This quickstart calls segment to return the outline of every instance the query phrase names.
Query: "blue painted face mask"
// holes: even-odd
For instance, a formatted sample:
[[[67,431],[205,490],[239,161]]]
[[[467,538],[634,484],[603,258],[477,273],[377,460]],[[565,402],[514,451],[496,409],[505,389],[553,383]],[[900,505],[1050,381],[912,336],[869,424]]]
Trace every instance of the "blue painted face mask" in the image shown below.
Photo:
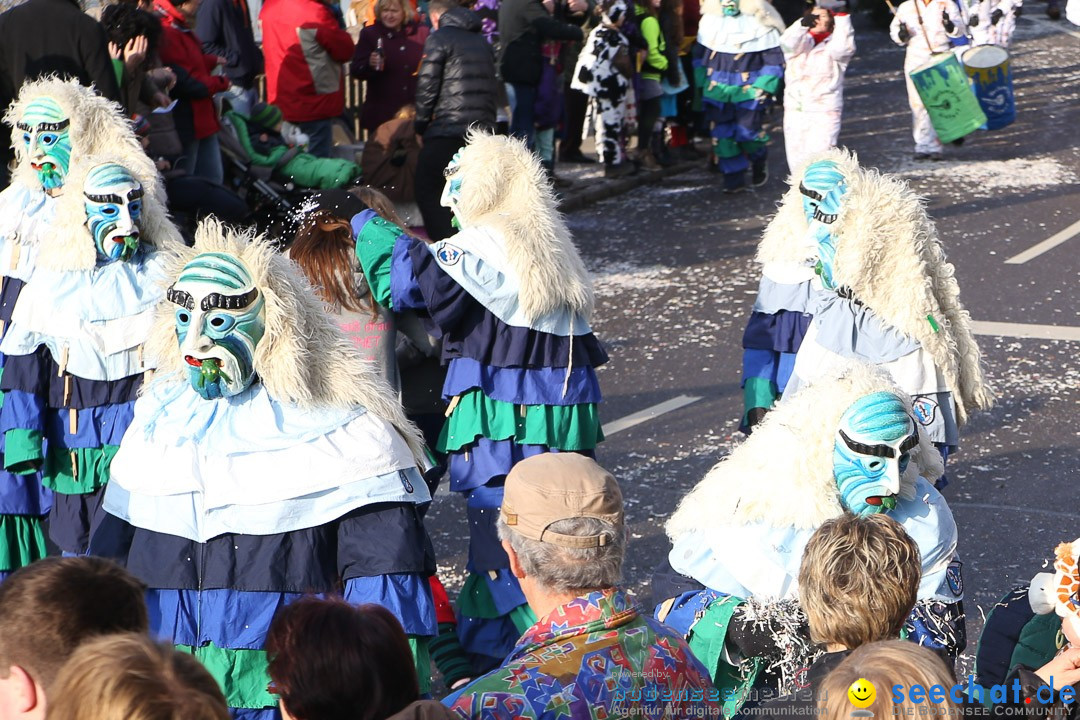
[[[457,177],[460,169],[461,153],[462,152],[458,151],[444,170],[445,185],[440,200],[441,205],[455,211],[460,198],[462,181],[460,177]]]
[[[41,97],[30,102],[16,125],[18,142],[22,143],[28,161],[38,177],[44,191],[56,190],[62,186],[69,169],[71,157],[70,119],[53,98]]]
[[[817,205],[808,230],[812,240],[817,246],[818,262],[814,270],[819,276],[824,287],[834,291],[841,284],[836,278],[836,256],[838,239],[835,233],[835,224],[842,205],[842,200],[847,191],[845,184],[841,182],[824,196]]]
[[[723,0],[721,7],[723,14],[726,16],[732,17],[740,15],[741,11],[737,0]]]
[[[895,508],[901,485],[901,479],[908,468],[911,452],[918,444],[917,428],[904,400],[889,392],[878,392],[859,398],[842,416],[834,446],[834,471],[843,506],[853,513],[864,515],[887,512]]]
[[[176,305],[175,320],[178,342],[188,367],[189,381],[198,394],[207,400],[236,395],[248,388],[255,379],[254,360],[255,350],[265,331],[264,299],[245,265],[232,255],[211,252],[198,255],[183,268],[178,279],[167,292],[167,299]]]
[[[819,203],[828,192],[844,181],[844,177],[836,163],[831,160],[820,160],[808,165],[800,186],[800,190],[805,218],[809,223],[812,219]]]
[[[100,262],[129,261],[139,249],[140,237],[139,223],[141,219],[143,188],[128,169],[116,164],[109,163],[95,167],[88,173],[83,187],[87,226],[94,240]]]

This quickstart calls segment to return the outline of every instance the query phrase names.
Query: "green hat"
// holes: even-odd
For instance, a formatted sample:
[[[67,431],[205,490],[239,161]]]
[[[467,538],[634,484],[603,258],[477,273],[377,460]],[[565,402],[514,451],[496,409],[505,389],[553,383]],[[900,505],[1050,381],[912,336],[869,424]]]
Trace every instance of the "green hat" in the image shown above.
[[[274,128],[281,122],[283,118],[281,110],[276,106],[263,102],[258,102],[253,105],[250,117],[251,121],[260,125],[266,128]]]

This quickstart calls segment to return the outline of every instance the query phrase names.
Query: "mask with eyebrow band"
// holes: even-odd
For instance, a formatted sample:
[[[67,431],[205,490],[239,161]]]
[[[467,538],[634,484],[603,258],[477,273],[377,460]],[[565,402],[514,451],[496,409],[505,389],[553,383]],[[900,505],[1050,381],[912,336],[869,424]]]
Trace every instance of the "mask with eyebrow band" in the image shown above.
[[[250,271],[240,260],[230,254],[210,252],[198,255],[185,266],[173,286],[167,290],[167,299],[175,305],[175,322],[179,348],[188,367],[189,382],[199,395],[208,400],[237,395],[247,389],[255,379],[254,361],[255,349],[265,333],[264,299],[255,285]]]
[[[853,513],[864,515],[886,512],[895,508],[903,477],[910,463],[910,453],[918,444],[917,428],[905,401],[890,392],[878,392],[862,397],[851,405],[841,418],[834,446],[834,472],[843,505]]]
[[[127,168],[112,162],[93,167],[87,174],[83,187],[87,226],[94,240],[99,262],[129,261],[138,251],[140,240],[140,224],[142,209],[143,188]]]

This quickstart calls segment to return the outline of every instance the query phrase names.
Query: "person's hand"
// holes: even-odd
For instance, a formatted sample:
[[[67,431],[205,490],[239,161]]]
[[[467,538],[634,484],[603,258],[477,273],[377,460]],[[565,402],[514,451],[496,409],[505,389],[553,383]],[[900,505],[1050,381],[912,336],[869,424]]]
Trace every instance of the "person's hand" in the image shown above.
[[[553,14],[555,9],[555,4],[554,0],[542,0],[542,4],[545,9],[549,14]]]
[[[947,11],[943,9],[942,16],[942,20],[944,29],[947,33],[951,33],[955,31],[955,26],[953,22],[949,16]]]
[[[585,13],[588,9],[588,4],[586,0],[569,0],[568,7],[571,14],[580,14]]]
[[[169,161],[163,158],[158,158],[155,162],[155,166],[159,172],[163,172],[167,171],[171,169],[171,165]]]
[[[1022,5],[1017,5],[1014,9],[1013,11],[1014,17],[1020,17],[1022,14]]]
[[[124,49],[124,63],[126,68],[132,71],[138,68],[144,63],[148,49],[148,41],[146,36],[141,35],[129,40]]]
[[[1001,20],[1004,16],[1004,12],[1001,8],[996,8],[991,14],[990,19],[991,25],[997,25]]]
[[[417,133],[415,136],[416,141],[419,147],[423,148],[423,137],[421,134]]]
[[[164,108],[168,107],[172,102],[170,98],[166,93],[162,92],[158,92],[154,94],[154,103],[157,107]]]
[[[369,57],[369,66],[373,69],[378,69],[380,63],[382,59],[377,51],[373,51]]]
[[[224,66],[226,65],[228,61],[226,57],[220,56],[216,56],[216,65],[220,66]]]
[[[119,45],[113,42],[109,42],[108,46],[110,57],[114,60],[123,60],[123,52]]]
[[[1051,685],[1056,692],[1067,685],[1073,685],[1080,682],[1080,648],[1070,647],[1034,672],[1048,685]]]
[[[801,25],[808,28],[812,28],[816,23],[816,17],[812,9],[808,9],[804,14],[800,22]]]
[[[911,34],[909,30],[905,24],[901,23],[899,27],[897,35],[899,40],[901,44],[905,44],[912,38]]]

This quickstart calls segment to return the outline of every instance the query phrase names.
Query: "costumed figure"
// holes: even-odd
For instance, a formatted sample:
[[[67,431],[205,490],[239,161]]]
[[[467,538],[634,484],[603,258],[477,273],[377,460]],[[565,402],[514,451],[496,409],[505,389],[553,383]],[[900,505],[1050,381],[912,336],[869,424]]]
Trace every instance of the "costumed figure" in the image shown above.
[[[435,611],[427,578],[435,570],[433,552],[416,504],[431,501],[419,467],[426,462],[421,439],[374,365],[366,362],[332,320],[298,269],[263,240],[236,234],[211,218],[198,227],[194,246],[169,257],[167,301],[159,305],[147,350],[159,370],[135,403],[133,420],[116,455],[89,552],[116,558],[145,583],[154,632],[197,656],[219,680],[235,718],[277,718],[277,700],[267,688],[265,636],[276,609],[307,593],[342,593],[348,602],[381,604],[395,614],[409,636],[424,693],[430,680],[427,639],[436,633]]]
[[[983,375],[980,351],[972,332],[970,314],[963,308],[953,266],[947,260],[935,228],[920,198],[902,180],[859,166],[853,154],[830,155],[844,178],[822,197],[809,224],[808,237],[816,245],[815,282],[822,290],[815,294],[810,312],[814,315],[796,356],[788,391],[822,376],[834,375],[836,367],[854,358],[883,368],[909,397],[915,418],[946,459],[958,446],[958,429],[973,411],[991,407],[994,395]],[[798,210],[785,203],[777,215]]]
[[[814,284],[817,247],[807,232],[821,198],[844,179],[839,163],[848,157],[843,151],[833,150],[797,170],[790,179],[790,188],[783,198],[780,209],[766,227],[756,254],[756,261],[763,267],[757,297],[743,335],[743,366],[742,383],[745,410],[739,428],[748,434],[784,392],[790,378],[797,352],[809,327],[814,296],[821,290]]]
[[[714,155],[712,162],[724,175],[724,190],[730,192],[746,188],[746,168],[752,168],[751,183],[757,187],[767,181],[767,145],[769,138],[763,127],[765,114],[778,90],[784,71],[784,57],[780,45],[780,37],[785,28],[782,18],[767,0],[706,0],[702,4],[695,51],[696,87],[701,88],[705,115],[710,127]]]
[[[975,0],[968,5],[969,18],[968,23],[973,45],[991,44],[1009,48],[1016,24],[1016,19],[1022,14],[1023,0]]]
[[[836,146],[841,126],[844,82],[847,67],[856,50],[853,26],[846,7],[835,12],[822,7],[808,9],[802,20],[791,25],[782,35],[780,41],[785,58],[784,133],[786,155],[789,171],[796,174],[806,163],[807,159]]]
[[[995,685],[1010,684],[1017,674],[1022,684],[1042,685],[1040,679],[1031,684],[1024,675],[1048,663],[1064,649],[1080,647],[1080,538],[1072,542],[1063,542],[1055,548],[1051,572],[1040,572],[1028,583],[1016,587],[994,605],[985,620],[978,647],[975,666],[975,682],[985,689]],[[1077,717],[1074,703],[1067,717]]]
[[[816,657],[798,602],[798,576],[805,545],[820,524],[845,512],[859,514],[886,513],[901,523],[920,548],[922,574],[917,603],[907,625],[910,639],[948,651],[954,658],[965,646],[960,565],[956,557],[957,529],[948,505],[932,484],[943,470],[942,460],[911,415],[907,399],[880,371],[855,362],[831,378],[824,378],[786,398],[769,414],[746,441],[715,466],[682,501],[665,528],[674,545],[668,557],[671,572],[660,571],[653,580],[658,619],[685,634],[695,654],[713,674],[717,687],[724,689],[726,718],[741,706],[751,685],[771,684],[783,693],[794,691],[798,673]]]
[[[890,35],[894,42],[907,48],[903,67],[909,103],[913,121],[914,156],[916,160],[942,160],[942,145],[931,122],[930,116],[909,74],[929,62],[934,55],[951,52],[951,40],[967,35],[967,28],[959,7],[953,0],[904,0],[897,9],[890,26]]]
[[[45,235],[64,246],[67,242],[80,243],[78,257],[93,256],[93,242],[82,227],[86,221],[71,215],[66,221],[65,231],[53,231],[58,197],[62,194],[74,160],[83,155],[103,152],[120,153],[129,166],[153,178],[154,166],[142,152],[129,123],[124,118],[120,107],[75,82],[47,78],[23,83],[18,98],[7,111],[3,121],[13,128],[12,141],[17,163],[10,185],[0,193],[0,335],[9,329],[18,298],[35,267],[38,249]],[[22,462],[27,458],[15,458],[0,469],[0,577],[47,554],[42,522],[52,506],[51,491],[40,483],[40,462]],[[11,378],[4,375],[4,389],[15,388]],[[52,267],[74,267],[62,259]],[[81,207],[82,193],[76,192],[73,201]],[[4,411],[7,417],[21,409],[13,406]],[[74,317],[85,317],[85,308],[81,308]],[[81,268],[94,267],[92,260]]]
[[[443,204],[451,208],[462,230],[452,238],[428,245],[368,211],[353,218],[358,255],[377,302],[395,310],[424,310],[431,315],[432,333],[442,338],[442,358],[449,363],[444,393],[450,407],[437,450],[448,453],[451,490],[465,495],[470,531],[469,574],[459,600],[459,636],[480,672],[495,667],[512,648],[522,632],[535,622],[496,535],[496,522],[506,474],[518,460],[551,450],[591,453],[602,437],[597,411],[600,394],[595,368],[608,357],[588,325],[594,302],[590,278],[576,249],[538,161],[519,140],[475,132],[447,168]]]
[[[570,87],[589,96],[586,126],[594,128],[596,146],[599,158],[604,165],[605,176],[616,177],[633,172],[632,166],[626,162],[624,135],[628,95],[631,82],[632,66],[628,39],[620,29],[627,19],[628,9],[625,0],[611,0],[600,5],[600,23],[591,30],[579,56]]]

